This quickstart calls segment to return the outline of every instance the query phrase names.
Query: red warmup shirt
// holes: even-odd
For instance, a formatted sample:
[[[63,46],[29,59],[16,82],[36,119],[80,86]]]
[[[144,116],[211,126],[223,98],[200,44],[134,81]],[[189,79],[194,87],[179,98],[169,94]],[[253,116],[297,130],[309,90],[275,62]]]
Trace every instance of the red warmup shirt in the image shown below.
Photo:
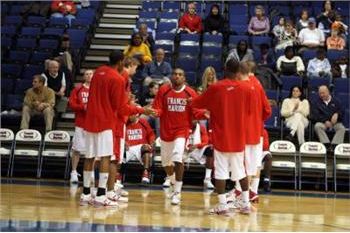
[[[153,109],[157,111],[157,114],[160,118],[160,138],[164,141],[172,141],[179,137],[183,137],[187,138],[192,125],[191,121],[193,117],[197,119],[203,116],[204,111],[191,108],[187,101],[189,98],[193,98],[197,96],[196,92],[188,86],[184,86],[180,91],[177,91],[172,88],[170,84],[166,85],[163,85],[159,90],[154,100],[153,105]]]
[[[108,66],[104,65],[96,69],[90,85],[90,89],[85,122],[85,130],[89,132],[96,133],[101,132],[108,129],[115,130],[118,122],[117,115],[126,115],[139,113],[143,113],[143,109],[135,106],[131,106],[127,104],[127,100],[125,92],[125,83],[122,77],[118,74],[116,70]]]
[[[215,149],[221,152],[240,152],[244,151],[246,142],[246,128],[247,108],[249,101],[249,90],[246,85],[242,85],[242,82],[228,79],[224,79],[212,85],[201,95],[193,99],[192,103],[192,107],[197,108],[203,108],[210,111],[210,127],[212,130],[212,140],[214,149]]]
[[[194,145],[199,149],[200,149],[209,144],[209,137],[206,127],[200,124],[199,123],[200,127],[200,131],[201,143],[199,144]],[[193,135],[192,133],[191,135],[190,136],[191,139],[191,136],[193,137]],[[193,133],[193,131],[194,130],[196,129],[194,129],[193,128],[192,132]],[[191,145],[190,143],[189,146]]]
[[[77,127],[84,128],[85,119],[86,113],[86,107],[88,100],[89,92],[89,88],[84,85],[79,85],[73,89],[69,98],[69,106],[75,113],[75,126]]]
[[[264,121],[271,116],[271,108],[267,98],[265,92],[258,79],[254,76],[249,76],[249,80],[243,81],[248,86],[250,90],[250,94],[249,101],[250,101],[249,110],[250,114],[247,118],[246,125],[247,132],[246,137],[246,143],[249,145],[254,145],[259,144],[261,137],[263,133],[262,131],[264,126]]]
[[[51,4],[51,11],[53,12],[57,12],[61,13],[65,15],[66,14],[76,14],[77,9],[74,2],[72,1],[67,1],[53,0]],[[71,7],[71,10],[69,11],[68,12],[66,8],[67,6]]]
[[[186,13],[181,17],[181,18],[179,22],[179,28],[187,28],[192,32],[196,31],[197,32],[199,33],[202,32],[202,21],[201,17],[197,15],[191,16],[190,14]]]
[[[133,123],[128,123],[126,126],[126,144],[129,146],[133,146],[142,144],[147,144],[151,145],[154,143],[155,139],[156,138],[153,130],[149,124],[147,120],[140,118],[139,120]]]
[[[263,129],[263,151],[269,151],[269,145],[270,147],[269,140],[269,135],[266,129]]]

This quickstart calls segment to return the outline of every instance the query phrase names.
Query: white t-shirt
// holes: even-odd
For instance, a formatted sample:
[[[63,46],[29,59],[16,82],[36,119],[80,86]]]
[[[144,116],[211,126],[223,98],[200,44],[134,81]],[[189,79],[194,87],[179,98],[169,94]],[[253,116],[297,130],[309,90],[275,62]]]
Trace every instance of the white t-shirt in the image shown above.
[[[315,30],[310,30],[309,28],[305,28],[301,30],[299,34],[299,39],[301,43],[302,44],[306,43],[310,43],[319,44],[324,42],[325,40],[325,38],[323,32],[317,28],[313,29]]]

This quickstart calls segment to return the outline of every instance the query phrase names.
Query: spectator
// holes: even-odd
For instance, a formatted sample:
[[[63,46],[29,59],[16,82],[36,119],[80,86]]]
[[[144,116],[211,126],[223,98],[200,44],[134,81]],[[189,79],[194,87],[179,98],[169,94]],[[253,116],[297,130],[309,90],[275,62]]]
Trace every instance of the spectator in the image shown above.
[[[206,91],[209,86],[217,82],[216,72],[214,68],[210,66],[204,70],[202,78],[202,83],[201,88],[202,86],[202,92]]]
[[[148,87],[148,91],[141,97],[140,104],[142,106],[151,106],[155,97],[158,92],[159,88],[159,84],[156,82],[153,81],[149,83]]]
[[[302,50],[302,51],[306,49],[314,49],[319,47],[324,46],[325,39],[324,35],[320,29],[316,28],[316,20],[313,18],[309,18],[308,23],[308,27],[301,30],[299,34],[299,41],[301,45],[301,46],[305,47]]]
[[[279,19],[278,24],[274,26],[274,27],[272,31],[274,35],[276,38],[280,38],[285,29],[286,20],[285,19],[282,15]]]
[[[335,19],[335,15],[336,13],[334,9],[334,2],[327,0],[328,1],[324,1],[323,8],[323,12],[319,15],[317,17],[318,27],[324,34],[325,35],[329,34],[330,32],[331,25]]]
[[[60,50],[59,51],[59,55],[62,56],[62,60],[63,64],[71,73],[73,72],[74,64],[73,62],[71,53],[70,48],[70,39],[68,34],[66,32],[62,37]]]
[[[332,71],[332,77],[335,78],[350,78],[349,60],[346,56],[342,56],[332,64],[331,73]]]
[[[164,62],[165,52],[162,48],[160,48],[156,50],[155,55],[155,60],[150,63],[146,65],[143,71],[144,81],[144,85],[147,86],[152,80],[156,80],[158,82],[162,83],[166,82],[170,82],[170,78],[172,71],[171,64],[165,61]]]
[[[265,12],[264,8],[260,5],[257,5],[255,8],[255,16],[253,16],[250,20],[248,27],[248,30],[249,34],[254,35],[266,35],[269,33],[270,29],[270,24],[269,19],[265,16]]]
[[[52,130],[52,125],[54,116],[54,112],[53,108],[55,104],[55,94],[52,89],[45,86],[45,78],[40,75],[35,75],[33,78],[33,84],[32,82],[33,87],[27,90],[25,96],[23,105],[21,125],[20,128],[23,129],[28,129],[31,116],[36,115],[43,115],[45,120],[45,125],[46,131]]]
[[[343,50],[345,47],[345,40],[339,35],[339,31],[336,29],[332,29],[331,32],[331,36],[327,38],[326,43],[328,51],[329,50],[331,49],[336,50]]]
[[[273,68],[275,65],[275,58],[274,54],[272,50],[270,50],[270,46],[268,44],[264,43],[260,45],[260,56],[257,58],[256,63],[260,66],[265,66],[271,68]]]
[[[77,9],[74,2],[72,1],[67,1],[53,0],[51,4],[51,13],[52,11],[51,17],[58,18],[62,18],[64,17],[68,19],[69,23],[70,26],[71,24],[72,19],[75,19],[75,16],[77,12]]]
[[[179,32],[183,32],[193,34],[201,33],[202,31],[202,21],[201,17],[196,14],[196,8],[195,3],[189,3],[188,6],[188,12],[183,15],[180,19],[179,24]]]
[[[139,26],[139,30],[138,31],[142,38],[142,42],[148,46],[151,52],[152,52],[154,47],[155,43],[154,39],[151,33],[148,32],[148,29],[147,24],[143,23],[142,22]]]
[[[246,40],[242,40],[240,41],[239,41],[236,48],[230,51],[226,60],[227,61],[232,58],[233,58],[238,61],[242,62],[249,61],[254,61],[253,50],[249,49],[248,47],[248,43]]]
[[[318,78],[322,77],[329,78],[331,77],[331,66],[328,59],[326,57],[326,51],[323,49],[319,49],[315,58],[309,61],[309,63],[307,69],[307,74],[308,78]]]
[[[134,33],[131,38],[130,44],[124,51],[124,55],[127,57],[132,57],[135,55],[141,55],[142,57],[142,62],[144,63],[148,63],[152,61],[152,56],[149,47],[144,43],[141,41],[143,40],[141,35],[139,34],[141,33]]]
[[[125,79],[125,84],[126,84],[125,88],[127,92],[130,92],[131,90],[131,85],[133,81],[133,78],[137,71],[138,66],[140,66],[140,64],[139,60],[135,58],[128,57],[124,59],[124,68],[122,73],[121,73],[122,75]]]
[[[283,49],[283,50],[288,46],[292,46],[296,44],[297,42],[297,36],[298,38],[297,30],[293,27],[293,23],[291,20],[287,20],[285,25],[285,29],[278,38],[278,40],[277,44],[275,48],[277,50]]]
[[[305,68],[302,59],[298,56],[295,55],[294,49],[292,46],[288,46],[285,50],[284,55],[278,58],[276,67],[278,72],[279,72],[283,75],[295,75],[302,76],[302,74],[305,70]]]
[[[65,74],[60,68],[59,62],[58,62],[54,60],[49,60],[47,63],[48,66],[44,73],[40,74],[45,78],[45,86],[47,86],[52,89],[55,93],[56,99],[55,104],[56,102],[55,108],[57,112],[65,112],[67,106],[68,100],[68,99],[64,97],[66,93],[66,81]]]
[[[340,14],[336,14],[335,17],[335,19],[333,23],[332,24],[331,29],[335,29],[338,30],[340,36],[343,36],[343,34],[348,35],[348,26],[344,23],[342,21],[342,16]]]
[[[211,7],[209,15],[206,18],[204,22],[204,31],[216,35],[214,34],[223,33],[224,31],[224,19],[222,15],[220,13],[220,9],[218,4],[213,4]]]
[[[311,114],[312,118],[315,122],[314,128],[317,135],[321,143],[325,144],[329,149],[333,149],[334,146],[338,144],[343,143],[344,139],[345,129],[344,125],[341,122],[343,117],[342,112],[342,108],[340,105],[339,101],[330,95],[329,87],[323,85],[318,88],[319,97],[311,106]],[[331,132],[329,131],[335,130],[335,134],[331,142],[328,137],[326,132]]]
[[[281,113],[282,117],[284,117],[286,126],[291,130],[289,135],[287,137],[288,140],[293,141],[293,138],[297,132],[298,141],[299,145],[303,144],[305,142],[304,133],[305,129],[308,125],[309,122],[307,118],[310,112],[310,108],[309,103],[305,98],[303,94],[301,86],[293,86],[290,91],[288,98],[284,99],[282,104]]]
[[[300,18],[297,23],[296,26],[297,31],[299,32],[303,29],[308,27],[308,22],[309,24],[308,18],[309,20],[309,14],[307,10],[305,9],[303,10],[302,10]]]

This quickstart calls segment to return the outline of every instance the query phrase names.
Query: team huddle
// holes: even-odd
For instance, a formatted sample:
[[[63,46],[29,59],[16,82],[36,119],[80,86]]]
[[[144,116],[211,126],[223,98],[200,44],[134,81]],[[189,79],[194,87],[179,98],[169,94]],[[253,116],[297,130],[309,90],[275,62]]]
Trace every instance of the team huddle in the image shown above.
[[[78,180],[76,170],[80,155],[85,155],[83,174],[83,192],[80,199],[80,205],[109,206],[118,206],[118,202],[126,202],[128,194],[118,180],[121,162],[136,158],[144,167],[142,182],[149,183],[150,162],[155,146],[156,137],[147,120],[140,118],[140,114],[149,115],[160,120],[160,146],[161,162],[167,175],[164,186],[172,186],[171,204],[178,206],[181,202],[181,192],[183,183],[184,163],[185,156],[189,156],[206,166],[204,183],[207,188],[215,188],[211,181],[211,174],[214,169],[215,187],[218,197],[218,205],[210,210],[211,214],[226,214],[233,208],[244,214],[250,214],[251,204],[258,201],[257,191],[259,183],[260,169],[265,155],[264,150],[268,150],[268,136],[264,128],[264,121],[271,116],[271,108],[262,86],[252,72],[251,64],[230,59],[226,61],[224,79],[213,84],[200,96],[186,84],[185,72],[181,69],[173,69],[171,83],[162,85],[151,106],[141,107],[137,105],[130,91],[129,77],[132,73],[124,63],[124,54],[119,51],[112,51],[109,57],[109,64],[97,68],[94,73],[90,70],[84,72],[85,83],[75,88],[70,98],[70,106],[76,114],[76,128],[73,141],[72,178]],[[229,178],[237,184],[232,191],[225,193],[226,182]],[[99,165],[99,177],[96,191],[94,181],[94,168]],[[208,122],[208,130],[201,122]]]

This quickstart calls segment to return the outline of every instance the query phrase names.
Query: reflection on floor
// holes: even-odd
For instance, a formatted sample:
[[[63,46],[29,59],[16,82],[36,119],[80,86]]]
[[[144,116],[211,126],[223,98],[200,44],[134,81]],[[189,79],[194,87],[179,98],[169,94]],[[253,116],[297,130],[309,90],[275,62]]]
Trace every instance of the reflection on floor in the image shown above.
[[[249,216],[242,215],[233,211],[229,216],[217,216],[208,214],[209,208],[215,205],[217,200],[215,193],[207,192],[197,192],[187,191],[183,192],[181,206],[172,206],[167,197],[169,190],[136,188],[130,190],[129,203],[121,205],[117,208],[108,208],[80,207],[78,201],[81,190],[76,187],[38,185],[8,184],[1,184],[1,204],[0,223],[1,231],[350,231],[350,198],[329,198],[307,197],[296,195],[287,196],[277,195],[262,195],[260,202]]]

